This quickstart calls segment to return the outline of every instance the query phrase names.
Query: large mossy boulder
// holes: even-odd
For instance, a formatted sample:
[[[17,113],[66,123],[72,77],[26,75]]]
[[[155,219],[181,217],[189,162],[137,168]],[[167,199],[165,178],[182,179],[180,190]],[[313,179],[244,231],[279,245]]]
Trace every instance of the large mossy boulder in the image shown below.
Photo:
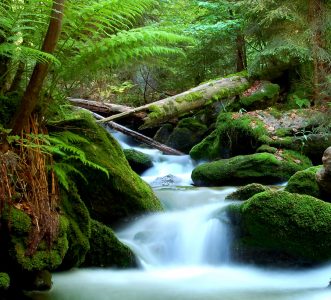
[[[124,149],[123,151],[128,162],[131,167],[137,174],[141,174],[145,171],[153,166],[152,158],[148,155],[139,151],[132,149]]]
[[[88,209],[92,218],[106,224],[113,224],[128,217],[143,213],[162,210],[161,204],[148,184],[143,181],[130,167],[119,144],[103,127],[96,123],[91,115],[85,113],[77,116],[77,118],[59,122],[50,126],[50,130],[54,130],[58,132],[69,130],[83,137],[89,143],[82,143],[78,146],[85,154],[87,159],[92,162],[105,168],[108,172],[109,176],[104,173],[83,164],[77,161],[76,167],[84,176],[86,180],[82,180],[81,176],[77,176],[74,180],[78,188],[78,192]]]
[[[225,200],[240,200],[242,201],[247,200],[256,194],[267,191],[268,191],[272,190],[268,187],[261,184],[256,183],[253,183],[249,184],[239,188],[234,192],[226,196]]]
[[[304,266],[323,263],[331,260],[331,254],[330,250],[331,246],[331,204],[322,201],[310,196],[289,193],[284,191],[276,192],[264,192],[254,196],[240,205],[230,207],[229,211],[235,224],[239,229],[233,242],[233,246],[235,250],[234,255],[236,259],[248,262],[261,264],[284,265],[297,265]]]
[[[255,152],[257,148],[263,144],[263,140],[267,133],[263,123],[256,116],[248,114],[230,113],[221,113],[218,117],[215,130],[201,142],[192,148],[189,155],[194,159],[199,160],[213,160],[223,158],[227,158],[238,155],[251,154]]]
[[[285,186],[285,191],[287,191],[291,193],[295,193],[308,195],[321,199],[321,195],[319,187],[316,178],[316,174],[319,169],[321,169],[321,166],[315,166],[317,167],[313,167],[300,171],[296,172],[289,180],[286,187]]]
[[[235,157],[202,164],[194,169],[191,176],[195,185],[200,186],[212,186],[235,185],[254,183],[277,183],[288,180],[296,172],[312,166],[310,160],[306,157],[292,151],[288,151],[284,150],[276,154],[266,153],[259,153],[248,155]]]
[[[114,233],[110,228],[103,224],[97,221],[92,220],[92,232],[90,241],[91,247],[86,257],[84,264],[85,267],[111,267],[124,268],[135,267],[136,265],[135,257],[132,251],[125,245],[120,242],[117,238]]]

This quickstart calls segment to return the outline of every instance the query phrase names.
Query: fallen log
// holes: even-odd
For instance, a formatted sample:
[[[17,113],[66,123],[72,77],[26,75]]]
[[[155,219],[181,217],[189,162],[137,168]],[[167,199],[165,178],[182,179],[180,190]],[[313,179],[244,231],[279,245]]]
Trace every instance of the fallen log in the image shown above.
[[[129,111],[133,108],[126,106],[96,101],[77,98],[68,98],[68,99],[73,105],[81,107],[90,110],[94,112],[109,113],[120,113]]]
[[[128,116],[135,113],[147,110],[148,114],[144,119],[144,123],[141,128],[147,128],[154,127],[190,111],[201,108],[219,100],[226,98],[230,98],[243,92],[250,86],[248,80],[244,77],[234,76],[232,77],[219,79],[203,84],[177,95],[158,101],[123,112],[99,121],[100,122],[106,122],[111,121]]]
[[[112,121],[105,122],[107,126],[108,126],[115,130],[123,133],[131,137],[140,142],[142,142],[148,145],[161,151],[165,154],[174,155],[185,155],[185,154],[179,151],[160,143],[152,139],[137,132],[127,128]],[[102,120],[102,122],[105,118],[95,113],[93,113],[94,117],[98,120]]]

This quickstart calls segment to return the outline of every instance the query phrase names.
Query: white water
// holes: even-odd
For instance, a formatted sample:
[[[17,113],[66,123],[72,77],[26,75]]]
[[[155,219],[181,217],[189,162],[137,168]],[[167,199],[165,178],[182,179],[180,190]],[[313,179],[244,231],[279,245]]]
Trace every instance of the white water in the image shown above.
[[[235,188],[212,189],[208,188],[194,188],[187,185],[191,166],[182,166],[183,162],[170,155],[165,159],[154,150],[144,150],[144,152],[152,151],[160,157],[154,160],[155,166],[145,178],[158,177],[163,171],[159,165],[168,160],[167,171],[176,176],[180,172],[186,187],[176,187],[157,189],[156,193],[166,208],[166,212],[144,216],[128,226],[117,231],[119,238],[133,249],[141,265],[141,269],[131,270],[97,269],[79,270],[53,275],[54,287],[51,292],[35,294],[34,299],[67,300],[202,300],[331,300],[331,289],[326,289],[331,275],[331,265],[312,270],[298,271],[273,270],[234,264],[231,260],[231,230],[223,210],[227,203],[223,198]]]

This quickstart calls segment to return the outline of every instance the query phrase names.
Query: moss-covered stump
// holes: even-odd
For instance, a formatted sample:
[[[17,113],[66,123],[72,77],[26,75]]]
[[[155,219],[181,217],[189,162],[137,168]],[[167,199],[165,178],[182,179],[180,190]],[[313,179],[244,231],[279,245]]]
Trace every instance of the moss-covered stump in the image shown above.
[[[261,264],[284,265],[298,265],[302,266],[322,263],[331,260],[331,249],[331,204],[322,201],[310,196],[289,193],[284,191],[266,192],[257,194],[241,205],[229,209],[236,212],[237,216],[237,225],[240,229],[234,242],[235,254],[236,259],[248,262]]]
[[[97,221],[92,220],[91,248],[86,256],[86,259],[83,266],[90,267],[111,267],[124,268],[135,267],[136,263],[134,255],[130,249],[119,241],[112,230],[105,225]]]
[[[132,149],[124,149],[123,151],[128,162],[131,167],[137,174],[141,174],[145,171],[153,166],[152,160],[150,156],[146,154],[136,150]]]
[[[148,184],[143,181],[130,167],[125,157],[121,148],[117,142],[104,128],[97,124],[91,115],[81,114],[75,119],[58,122],[49,128],[51,130],[62,131],[69,130],[81,136],[86,139],[89,143],[82,143],[78,146],[85,152],[87,159],[107,169],[109,176],[102,172],[79,163],[75,167],[82,172],[87,182],[80,177],[74,179],[77,185],[79,194],[89,210],[91,217],[106,224],[112,224],[127,217],[142,213],[157,211],[162,209],[161,203],[156,197]]]
[[[316,176],[317,171],[322,167],[320,166],[315,166],[317,167],[312,167],[305,170],[299,171],[292,176],[289,180],[287,186],[285,187],[285,191],[287,191],[291,193],[295,193],[308,195],[321,199],[321,195],[319,187],[317,183]]]
[[[71,191],[61,191],[61,208],[66,216],[68,220],[68,230],[67,235],[69,246],[69,248],[60,267],[61,270],[70,269],[74,267],[78,267],[84,262],[86,253],[90,249],[90,245],[89,241],[91,234],[91,220],[88,209],[77,193],[77,191],[73,186]]]
[[[257,183],[253,183],[245,186],[239,188],[239,189],[232,193],[226,196],[225,200],[242,200],[242,201],[246,200],[250,198],[256,194],[267,191],[270,191],[270,188],[266,186]]]
[[[200,165],[193,170],[191,177],[195,185],[200,186],[210,186],[237,185],[252,183],[278,183],[289,179],[295,172],[311,167],[311,163],[308,158],[292,151],[283,150],[275,155],[268,153],[259,153],[243,156],[238,156],[228,159],[220,160]]]
[[[227,158],[238,155],[251,154],[255,152],[257,148],[263,144],[264,137],[267,133],[263,123],[256,116],[248,114],[230,113],[221,113],[218,117],[216,127],[216,129],[200,143],[193,147],[190,152],[190,156],[194,159],[198,160],[203,159],[213,160],[223,158]]]

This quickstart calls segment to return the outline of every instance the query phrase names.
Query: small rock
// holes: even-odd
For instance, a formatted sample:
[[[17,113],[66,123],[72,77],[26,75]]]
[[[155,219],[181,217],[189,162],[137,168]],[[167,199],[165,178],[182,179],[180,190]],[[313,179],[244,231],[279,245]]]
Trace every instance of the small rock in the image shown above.
[[[171,186],[180,184],[181,180],[180,178],[175,176],[171,174],[169,174],[163,177],[159,177],[154,180],[150,185],[153,187],[166,186]]]

